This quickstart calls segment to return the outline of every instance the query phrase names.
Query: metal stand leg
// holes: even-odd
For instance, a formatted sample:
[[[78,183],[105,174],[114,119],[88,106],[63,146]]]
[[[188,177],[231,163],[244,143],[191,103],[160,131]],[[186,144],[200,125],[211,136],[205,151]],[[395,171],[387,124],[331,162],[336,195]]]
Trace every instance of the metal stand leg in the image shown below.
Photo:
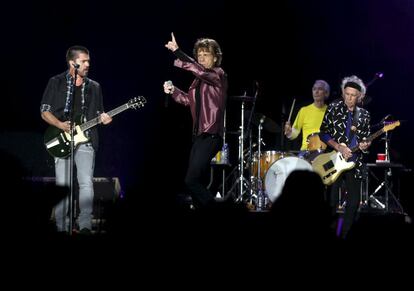
[[[392,187],[390,179],[392,176],[391,167],[385,167],[384,172],[384,179],[377,187],[371,195],[369,195],[369,200],[374,208],[382,209],[386,212],[390,212],[390,197],[394,201],[398,208],[397,213],[404,213],[404,210],[398,199],[392,190]],[[384,188],[384,202],[381,202],[376,196],[377,193]],[[374,179],[378,182],[380,182],[380,180],[371,169],[369,172]]]
[[[245,104],[242,100],[241,107],[241,121],[239,141],[238,165],[236,169],[237,169],[238,178],[237,179],[229,190],[229,196],[230,194],[231,196],[234,191],[234,187],[235,189],[237,186],[238,191],[237,192],[235,201],[238,202],[242,202],[246,189],[249,189],[249,181],[246,180],[244,176],[244,120],[244,108]]]
[[[371,205],[371,207],[376,208],[383,209],[386,211],[388,211],[388,199],[385,199],[385,204],[378,200],[375,196],[378,192],[381,188],[382,189],[386,182],[384,181],[382,181],[382,182],[374,191],[370,196],[369,194],[368,200]],[[369,169],[369,174],[371,174],[371,176],[375,178],[375,180],[379,182],[380,181],[378,177],[370,170]]]

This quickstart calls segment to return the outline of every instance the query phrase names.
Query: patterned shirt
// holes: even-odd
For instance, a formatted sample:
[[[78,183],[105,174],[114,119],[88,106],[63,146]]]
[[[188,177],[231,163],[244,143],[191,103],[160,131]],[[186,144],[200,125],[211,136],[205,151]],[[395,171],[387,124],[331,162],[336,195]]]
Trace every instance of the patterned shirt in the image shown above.
[[[352,121],[355,110],[354,112],[350,112],[343,100],[331,103],[328,107],[321,125],[320,132],[320,137],[322,141],[326,143],[332,139],[339,143],[344,143],[350,148],[358,143],[362,142],[364,138],[367,138],[370,134],[370,114],[366,109],[358,108],[359,112],[358,119],[356,123]],[[353,153],[353,159],[356,163],[355,168],[356,169],[355,176],[357,178],[361,178],[362,156],[361,151],[357,151]],[[350,131],[349,126],[351,126],[355,124],[356,130],[351,136],[354,141],[350,140],[346,130]]]

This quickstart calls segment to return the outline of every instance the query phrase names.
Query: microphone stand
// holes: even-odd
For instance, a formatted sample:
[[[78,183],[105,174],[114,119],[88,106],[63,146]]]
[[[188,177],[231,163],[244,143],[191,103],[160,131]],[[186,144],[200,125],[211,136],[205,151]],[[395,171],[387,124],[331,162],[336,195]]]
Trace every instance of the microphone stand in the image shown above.
[[[75,89],[78,72],[78,69],[75,64],[74,69],[74,78],[71,89],[71,109],[69,121],[70,121],[70,134],[71,138],[70,145],[70,165],[69,169],[70,169],[69,175],[70,179],[70,186],[69,207],[69,235],[71,236],[73,233],[74,204],[74,158],[75,144],[74,140],[75,130],[74,118],[75,100]]]
[[[365,84],[366,88],[367,88],[371,85],[377,80],[383,78],[384,74],[383,72],[377,72],[371,80]]]
[[[391,167],[389,167],[385,175],[385,184],[387,184],[387,188],[385,194],[386,192],[385,199],[386,210],[388,213],[389,209],[389,192],[392,193],[389,188],[388,185],[388,179],[391,179],[392,177],[392,172]],[[390,163],[391,163],[389,150],[389,134],[387,130],[385,133],[385,157],[387,162]],[[384,123],[383,121],[384,127],[386,123],[385,119],[387,118],[384,118]]]

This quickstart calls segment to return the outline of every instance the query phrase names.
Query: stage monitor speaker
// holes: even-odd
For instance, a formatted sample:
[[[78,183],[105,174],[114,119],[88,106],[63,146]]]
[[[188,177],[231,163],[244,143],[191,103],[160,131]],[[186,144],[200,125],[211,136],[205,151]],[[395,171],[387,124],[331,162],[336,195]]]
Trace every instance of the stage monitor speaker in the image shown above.
[[[94,179],[93,177],[94,186],[95,200],[108,201],[113,201],[119,198],[121,190],[119,179],[120,178],[114,177],[95,177]]]
[[[118,177],[94,177],[93,180],[94,191],[93,214],[93,221],[94,229],[100,231],[104,230],[105,221],[107,220],[110,209],[114,204],[121,194],[121,189],[120,182]],[[55,185],[55,177],[29,177],[24,180],[31,182],[33,185],[40,184],[38,183],[47,185],[51,184]],[[78,202],[78,184],[75,178],[74,188],[74,199]],[[78,205],[75,213],[79,213]]]
[[[116,177],[97,177],[93,178],[94,186],[94,196],[93,219],[93,226],[96,231],[105,231],[106,222],[110,215],[111,210],[114,205],[115,201],[120,197],[121,189],[119,179]]]

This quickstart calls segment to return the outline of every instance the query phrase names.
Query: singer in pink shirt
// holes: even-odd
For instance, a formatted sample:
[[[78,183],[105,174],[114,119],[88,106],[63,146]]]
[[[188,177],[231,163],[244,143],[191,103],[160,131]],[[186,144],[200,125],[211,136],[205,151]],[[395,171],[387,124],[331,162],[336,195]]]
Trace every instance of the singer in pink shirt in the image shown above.
[[[216,203],[213,194],[207,189],[209,170],[211,160],[221,148],[222,144],[223,127],[227,93],[227,78],[226,74],[221,67],[222,54],[220,46],[215,40],[207,38],[198,39],[195,44],[193,51],[194,59],[185,54],[178,46],[173,33],[171,33],[171,40],[164,46],[168,49],[173,52],[176,58],[174,65],[179,68],[191,72],[195,77],[187,92],[175,87],[171,81],[164,82],[164,92],[171,95],[174,100],[179,103],[190,107],[193,123],[193,143],[190,154],[189,163],[185,180],[186,185],[190,192],[193,200],[193,205],[197,208],[212,208]]]

